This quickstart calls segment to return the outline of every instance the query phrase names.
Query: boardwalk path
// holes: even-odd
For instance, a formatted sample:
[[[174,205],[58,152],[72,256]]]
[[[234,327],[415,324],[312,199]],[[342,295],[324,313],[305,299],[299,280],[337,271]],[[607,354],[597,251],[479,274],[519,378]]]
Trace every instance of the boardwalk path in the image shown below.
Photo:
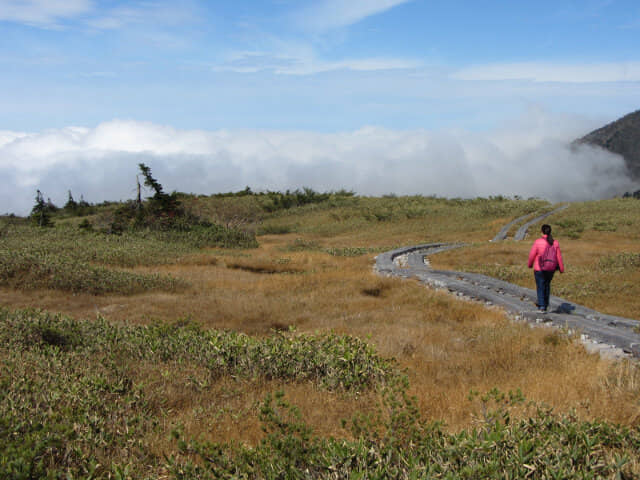
[[[541,221],[549,216],[566,209],[569,205],[564,205],[554,210],[538,216],[524,223],[517,231],[514,236],[514,240],[519,241],[524,240],[529,228],[533,225]],[[534,214],[528,214],[513,220],[504,226],[494,238],[492,241],[498,241],[505,240],[510,229],[513,226],[520,223]]]
[[[587,347],[604,355],[613,357],[630,356],[640,358],[640,321],[626,318],[603,314],[559,297],[551,296],[549,313],[537,313],[535,305],[536,291],[480,274],[431,269],[426,258],[443,251],[465,246],[461,244],[434,243],[406,247],[383,253],[376,258],[375,270],[382,275],[390,275],[408,278],[414,278],[432,287],[446,289],[460,296],[499,306],[517,318],[539,324],[544,323],[582,333],[581,337]],[[558,209],[527,222],[518,232],[524,238],[527,228],[559,210]],[[504,238],[495,237],[494,241],[506,238],[506,233],[510,227],[529,216],[521,217],[504,228]]]

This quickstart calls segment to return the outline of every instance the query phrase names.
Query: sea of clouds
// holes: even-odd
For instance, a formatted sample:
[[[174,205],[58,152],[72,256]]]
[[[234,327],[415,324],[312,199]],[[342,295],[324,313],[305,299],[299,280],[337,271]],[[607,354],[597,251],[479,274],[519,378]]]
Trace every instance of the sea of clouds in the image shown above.
[[[589,121],[567,116],[554,116],[532,109],[506,126],[483,133],[463,131],[394,130],[376,127],[365,127],[352,131],[333,133],[255,130],[184,130],[145,122],[114,120],[90,128],[68,127],[35,133],[0,131],[0,213],[29,214],[38,188],[57,205],[64,205],[69,189],[77,201],[82,196],[91,203],[134,198],[139,163],[146,163],[167,192],[176,191],[206,194],[240,190],[249,185],[253,190],[282,190],[309,187],[319,191],[346,189],[361,195],[418,194],[448,197],[469,197],[497,195],[546,198],[552,201],[569,201],[606,198],[639,188],[627,178],[622,157],[588,146],[571,147],[571,141],[598,126]]]

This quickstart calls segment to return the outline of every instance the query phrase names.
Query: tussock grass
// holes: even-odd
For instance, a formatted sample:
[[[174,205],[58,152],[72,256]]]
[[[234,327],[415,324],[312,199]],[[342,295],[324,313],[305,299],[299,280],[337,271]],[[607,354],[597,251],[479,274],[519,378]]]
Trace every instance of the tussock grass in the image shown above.
[[[394,282],[389,279],[378,279],[377,281],[373,282],[368,286],[364,287],[361,291],[362,294],[373,297],[384,297],[394,286]]]
[[[255,273],[266,274],[303,273],[305,268],[292,264],[290,258],[284,257],[275,260],[275,262],[270,260],[247,258],[226,262],[227,268],[242,270]]]

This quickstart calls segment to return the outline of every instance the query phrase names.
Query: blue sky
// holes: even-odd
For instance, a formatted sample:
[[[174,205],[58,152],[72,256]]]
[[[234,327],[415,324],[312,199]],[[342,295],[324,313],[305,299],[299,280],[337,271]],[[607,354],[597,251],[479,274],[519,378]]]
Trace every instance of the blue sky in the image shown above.
[[[540,1],[530,2],[459,0],[333,0],[171,1],[0,0],[0,125],[2,129],[31,131],[75,125],[91,126],[116,118],[156,122],[182,128],[263,128],[337,131],[371,125],[393,128],[488,128],[532,103],[554,110],[610,119],[638,108],[640,89],[640,3],[634,0]]]
[[[209,192],[239,188],[296,188],[303,184],[321,189],[348,188],[363,193],[510,194],[551,195],[526,186],[531,151],[550,162],[565,158],[567,167],[586,165],[579,191],[609,195],[618,180],[594,191],[593,179],[602,177],[595,160],[577,160],[561,149],[572,139],[640,107],[640,3],[636,0],[535,1],[479,0],[256,0],[236,1],[0,0],[0,176],[13,183],[0,194],[0,211],[24,211],[39,186],[64,199],[68,188],[83,191],[92,201],[126,197],[130,191],[104,179],[106,164],[129,165],[125,175],[132,176],[140,159],[173,176],[176,190]],[[201,173],[211,161],[224,171],[209,183],[177,175],[187,163]],[[402,166],[428,164],[419,180],[409,173],[384,180],[376,170],[388,165]],[[431,183],[434,172],[445,174],[452,164],[475,173],[464,183]],[[97,173],[91,178],[73,168],[88,161]],[[61,171],[66,171],[71,184],[62,186],[49,179]],[[485,171],[512,172],[495,183],[484,177]],[[615,171],[621,160],[607,157],[606,163]]]

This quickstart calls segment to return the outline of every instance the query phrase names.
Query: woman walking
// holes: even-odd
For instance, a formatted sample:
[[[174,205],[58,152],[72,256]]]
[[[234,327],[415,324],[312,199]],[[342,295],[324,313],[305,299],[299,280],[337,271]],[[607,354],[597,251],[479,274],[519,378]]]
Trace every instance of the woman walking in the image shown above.
[[[555,271],[558,270],[562,273],[564,272],[564,266],[558,241],[553,239],[550,226],[546,224],[541,227],[542,236],[535,241],[530,251],[528,262],[528,268],[534,268],[534,274],[537,292],[537,304],[539,312],[546,312],[549,306],[550,286]]]

